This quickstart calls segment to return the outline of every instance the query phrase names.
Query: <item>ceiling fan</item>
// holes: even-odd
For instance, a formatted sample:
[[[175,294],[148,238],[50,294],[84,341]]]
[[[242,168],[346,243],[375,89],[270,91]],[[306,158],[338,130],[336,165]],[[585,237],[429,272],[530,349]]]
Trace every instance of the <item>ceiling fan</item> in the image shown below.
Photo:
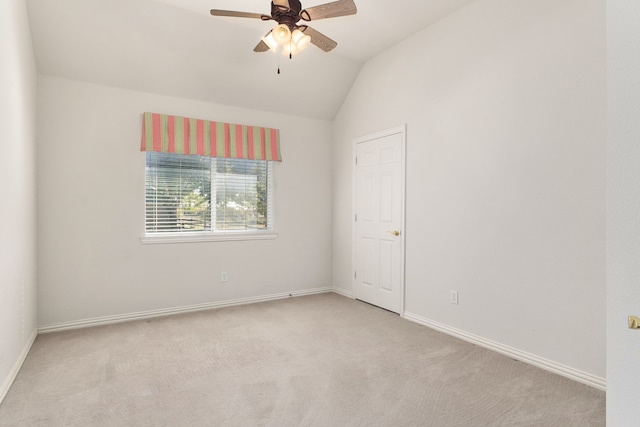
[[[300,20],[308,22],[324,19],[357,14],[357,9],[353,0],[340,0],[304,9],[299,0],[272,0],[271,5],[271,15],[223,10],[212,9],[211,14],[215,16],[250,18],[266,21],[275,20],[278,24],[264,36],[254,49],[255,52],[277,51],[281,46],[284,55],[292,56],[305,48],[310,43],[315,45],[325,52],[329,52],[337,46],[337,42],[305,24],[297,25]]]

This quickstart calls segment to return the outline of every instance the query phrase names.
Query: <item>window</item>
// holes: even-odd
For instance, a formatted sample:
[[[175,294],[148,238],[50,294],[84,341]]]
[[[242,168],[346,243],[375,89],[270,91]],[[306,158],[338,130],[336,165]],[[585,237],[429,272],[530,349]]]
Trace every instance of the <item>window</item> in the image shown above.
[[[273,232],[273,162],[281,162],[279,129],[236,124],[146,112],[142,115],[142,130],[141,151],[146,152],[146,199],[145,236],[140,240],[144,243],[178,243],[195,241],[272,239],[277,237]]]
[[[154,152],[146,152],[146,204],[145,233],[147,237],[156,236],[192,236],[241,235],[273,232],[273,174],[272,162],[263,160],[252,160]]]

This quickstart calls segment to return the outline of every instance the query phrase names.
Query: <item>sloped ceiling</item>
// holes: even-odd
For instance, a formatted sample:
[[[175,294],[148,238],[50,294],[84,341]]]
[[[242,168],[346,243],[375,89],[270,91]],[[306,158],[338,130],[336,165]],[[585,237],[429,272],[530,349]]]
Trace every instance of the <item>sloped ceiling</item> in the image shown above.
[[[221,104],[263,110],[327,120],[334,118],[364,62],[377,54],[474,0],[396,0],[392,2],[373,0],[356,0],[358,15],[312,22],[312,26],[338,42],[338,47],[330,53],[325,53],[313,46],[291,59],[270,52],[257,54],[252,49],[274,23],[248,19],[212,17],[208,11],[213,8],[263,13],[270,13],[270,2],[266,0],[27,0],[37,65],[40,73],[124,88],[187,98],[199,99]],[[327,2],[320,0],[303,0],[303,7],[310,7]]]

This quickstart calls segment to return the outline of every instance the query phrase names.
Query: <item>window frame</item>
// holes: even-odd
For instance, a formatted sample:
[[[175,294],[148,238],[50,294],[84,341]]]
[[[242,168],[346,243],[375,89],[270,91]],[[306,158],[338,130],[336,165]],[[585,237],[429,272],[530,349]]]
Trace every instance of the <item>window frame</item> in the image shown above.
[[[146,228],[146,191],[145,193],[143,211],[143,231],[140,240],[142,244],[176,244],[210,242],[237,241],[272,240],[277,238],[275,215],[275,168],[272,161],[258,159],[253,161],[267,162],[267,188],[271,206],[270,215],[267,219],[267,229],[263,230],[232,230],[176,232],[161,232],[147,233]],[[146,187],[146,178],[147,156],[144,156],[145,185]],[[213,185],[213,173],[210,178]],[[210,209],[214,209],[213,202]],[[213,227],[213,214],[211,223]],[[210,166],[210,170],[215,169]],[[210,160],[214,161],[215,157]]]

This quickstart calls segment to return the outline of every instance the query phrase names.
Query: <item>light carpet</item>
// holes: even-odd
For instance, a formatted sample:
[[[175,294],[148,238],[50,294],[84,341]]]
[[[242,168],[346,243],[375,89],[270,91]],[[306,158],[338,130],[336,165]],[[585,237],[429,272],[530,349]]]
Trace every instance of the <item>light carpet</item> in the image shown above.
[[[322,294],[148,320],[40,335],[0,409],[0,426],[425,426],[605,426],[605,393],[405,320],[392,313],[334,294]]]

